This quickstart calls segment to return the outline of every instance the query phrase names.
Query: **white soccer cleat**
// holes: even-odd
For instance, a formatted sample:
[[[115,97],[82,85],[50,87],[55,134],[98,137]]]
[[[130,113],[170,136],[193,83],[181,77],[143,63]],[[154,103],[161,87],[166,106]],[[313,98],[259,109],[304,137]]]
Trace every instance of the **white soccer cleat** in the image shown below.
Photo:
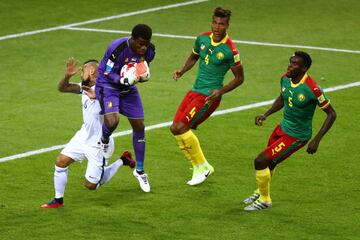
[[[192,179],[186,183],[189,184],[187,185],[194,186],[200,184],[205,181],[208,177],[209,176],[214,172],[214,168],[207,162],[206,162],[201,166],[194,166],[194,170]]]
[[[139,173],[138,173],[136,169],[134,169],[133,174],[134,177],[139,181],[140,187],[144,192],[150,192],[150,186],[147,174],[145,172]]]
[[[252,195],[242,201],[246,204],[250,204],[256,201],[260,196],[260,195],[256,190]]]
[[[261,210],[269,208],[273,207],[272,206],[272,202],[266,203],[262,201],[259,199],[257,200],[251,204],[245,207],[244,210],[247,211],[254,211]]]
[[[112,136],[109,140],[109,144],[108,142],[107,144],[102,142],[102,140],[99,141],[98,144],[101,149],[101,151],[103,155],[106,158],[104,159],[108,159],[113,155],[114,149],[114,142]]]
[[[198,176],[199,172],[198,169],[199,171],[199,167],[196,165],[192,165],[192,168],[189,168],[193,170],[193,174],[191,180],[190,180],[186,183],[189,184],[189,181],[190,183],[192,179],[194,179]]]

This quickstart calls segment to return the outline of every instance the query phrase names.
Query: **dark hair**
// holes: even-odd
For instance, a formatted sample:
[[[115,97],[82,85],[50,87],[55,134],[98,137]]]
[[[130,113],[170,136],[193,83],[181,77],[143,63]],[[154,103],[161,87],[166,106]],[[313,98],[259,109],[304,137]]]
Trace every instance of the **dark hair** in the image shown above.
[[[294,53],[294,57],[295,56],[302,58],[304,65],[308,70],[310,68],[312,64],[312,60],[309,54],[305,52],[301,51],[297,51]]]
[[[221,7],[216,7],[218,8],[215,8],[213,16],[219,17],[222,18],[227,18],[227,23],[229,23],[231,15],[231,11],[229,10],[227,10]]]
[[[86,60],[83,64],[84,65],[91,62],[100,63],[95,59],[88,59],[90,60]]]
[[[152,36],[152,30],[148,25],[144,24],[139,24],[133,27],[132,31],[131,35],[133,39],[143,38],[145,40],[150,40]]]

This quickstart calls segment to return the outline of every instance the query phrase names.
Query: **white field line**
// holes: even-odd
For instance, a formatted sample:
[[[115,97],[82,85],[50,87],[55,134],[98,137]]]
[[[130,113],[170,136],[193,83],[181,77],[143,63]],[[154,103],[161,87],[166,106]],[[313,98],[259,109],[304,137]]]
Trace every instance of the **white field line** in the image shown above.
[[[310,49],[315,50],[327,51],[340,52],[349,53],[360,54],[360,50],[339,49],[337,48],[329,48],[313,46],[297,45],[286,44],[274,43],[263,42],[251,41],[236,40],[232,39],[233,42],[236,43],[252,45],[269,46],[275,47],[294,48]],[[130,35],[132,33],[128,31],[116,30],[109,30],[103,29],[89,28],[67,27],[63,27],[63,29],[73,30],[78,31],[101,32],[108,33],[114,33]],[[187,39],[193,39],[197,38],[195,36],[177,35],[169,34],[153,33],[153,36],[162,37],[172,38]]]
[[[69,24],[54,27],[50,28],[37,30],[26,32],[15,34],[8,35],[0,37],[0,41],[13,38],[17,38],[25,36],[37,34],[50,31],[59,30],[65,28],[77,26],[99,22],[111,20],[121,18],[142,14],[153,12],[166,9],[175,8],[188,5],[200,3],[205,2],[210,0],[194,0],[192,1],[185,2],[174,4],[168,5],[152,8],[136,11],[121,14],[102,18],[94,19],[86,21]]]
[[[65,147],[65,145],[56,145],[54,146],[40,149],[27,152],[6,157],[0,158],[0,163],[2,162],[28,157],[34,155],[52,151],[55,150],[61,149]],[[210,117],[226,114],[245,110],[259,107],[272,104],[275,99],[271,100],[263,101],[257,103],[251,104],[246,105],[228,109],[216,111]],[[330,92],[339,90],[353,87],[360,86],[360,81],[358,82],[354,82],[349,84],[334,86],[336,87],[330,87],[323,90],[326,92]],[[157,129],[169,126],[172,124],[172,121],[165,122],[145,127],[145,131]],[[127,130],[119,132],[113,134],[114,138],[115,137],[123,136],[132,134],[132,130]]]

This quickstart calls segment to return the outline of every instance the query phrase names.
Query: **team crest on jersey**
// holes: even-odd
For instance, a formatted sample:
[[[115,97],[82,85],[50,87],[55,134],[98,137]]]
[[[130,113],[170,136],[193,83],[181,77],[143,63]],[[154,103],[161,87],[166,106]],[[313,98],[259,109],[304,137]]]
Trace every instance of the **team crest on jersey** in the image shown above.
[[[300,94],[297,96],[299,101],[301,101],[301,102],[305,100],[305,98],[304,94]]]
[[[325,100],[325,98],[323,94],[322,95],[318,97],[318,101],[320,104],[324,102]]]
[[[222,52],[218,52],[216,55],[216,56],[218,60],[222,60],[224,58],[224,54]]]
[[[108,108],[112,108],[112,102],[110,101],[111,102],[107,102],[107,104]]]
[[[123,61],[127,64],[129,62],[129,58],[127,58]]]
[[[286,88],[284,87],[282,87],[281,91],[284,92],[285,92]]]
[[[205,44],[201,44],[200,49],[200,50],[204,50],[205,48]]]

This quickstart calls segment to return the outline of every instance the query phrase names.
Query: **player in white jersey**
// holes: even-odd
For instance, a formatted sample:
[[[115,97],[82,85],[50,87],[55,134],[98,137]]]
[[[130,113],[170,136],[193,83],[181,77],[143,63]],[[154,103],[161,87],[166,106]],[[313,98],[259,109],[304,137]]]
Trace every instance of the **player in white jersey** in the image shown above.
[[[77,61],[71,57],[66,63],[66,70],[64,78],[59,82],[58,87],[59,91],[80,94],[82,98],[83,123],[81,128],[72,138],[56,159],[54,177],[55,198],[51,202],[40,206],[42,208],[55,208],[62,207],[65,188],[67,182],[68,166],[76,161],[82,161],[86,159],[88,160],[84,186],[93,191],[110,180],[122,165],[127,165],[131,168],[135,168],[135,162],[132,158],[130,152],[125,151],[118,160],[106,167],[107,159],[104,158],[98,141],[101,137],[102,133],[102,126],[103,120],[100,114],[101,108],[98,100],[96,100],[94,89],[98,68],[98,61],[93,59],[86,61],[80,70],[77,66]],[[81,84],[69,83],[70,78],[74,75],[81,70],[81,79]],[[114,148],[114,144],[113,139],[110,139],[110,149],[112,155]]]

